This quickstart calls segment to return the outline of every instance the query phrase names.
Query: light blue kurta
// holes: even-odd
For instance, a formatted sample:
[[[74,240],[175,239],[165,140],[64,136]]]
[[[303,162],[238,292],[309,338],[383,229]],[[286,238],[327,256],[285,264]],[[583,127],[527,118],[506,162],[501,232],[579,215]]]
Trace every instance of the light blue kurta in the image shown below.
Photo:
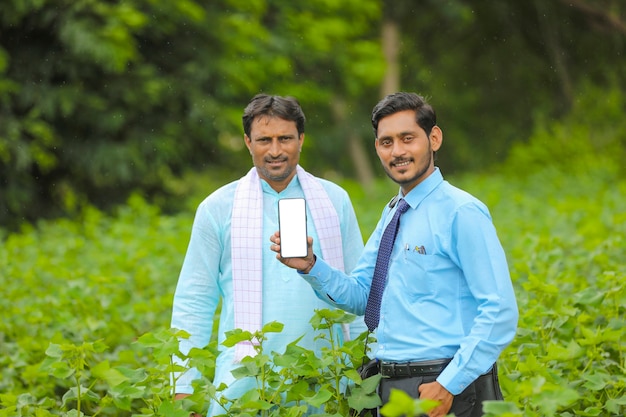
[[[234,306],[231,257],[231,216],[237,180],[215,191],[200,204],[197,210],[188,247],[175,293],[171,326],[189,332],[192,337],[181,341],[181,351],[186,353],[192,347],[205,347],[211,339],[213,319],[218,303],[222,299],[218,338],[219,346],[222,351],[217,359],[214,384],[218,387],[222,382],[230,386],[225,395],[231,398],[236,398],[255,386],[252,379],[235,381],[230,371],[238,366],[234,361],[234,348],[226,349],[221,343],[225,337],[225,332],[234,329]],[[266,181],[261,180],[264,201],[263,232],[263,323],[277,321],[284,324],[283,332],[269,335],[263,350],[282,352],[287,344],[304,335],[299,345],[319,352],[323,341],[314,341],[314,333],[309,322],[315,310],[330,307],[316,296],[309,284],[302,280],[296,271],[283,265],[275,258],[276,254],[270,250],[269,238],[278,228],[277,201],[282,198],[305,197],[296,175],[285,190],[279,193],[273,190]],[[337,212],[343,237],[343,249],[346,271],[351,271],[363,249],[363,240],[352,205],[346,192],[333,183],[319,178]],[[200,376],[196,370],[190,370],[177,381],[176,393],[193,393],[192,381]],[[314,253],[322,254],[311,216],[308,212],[307,217],[308,235],[314,237]],[[352,338],[366,330],[361,317],[351,327]],[[224,412],[211,405],[209,416]]]

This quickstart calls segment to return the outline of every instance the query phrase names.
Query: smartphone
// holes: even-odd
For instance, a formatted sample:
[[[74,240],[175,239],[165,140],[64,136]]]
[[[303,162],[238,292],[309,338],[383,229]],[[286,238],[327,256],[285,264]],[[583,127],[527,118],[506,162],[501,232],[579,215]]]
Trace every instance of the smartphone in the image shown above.
[[[278,207],[280,242],[281,249],[280,254],[283,258],[306,257],[308,249],[307,244],[306,204],[305,198],[287,198],[278,200]]]

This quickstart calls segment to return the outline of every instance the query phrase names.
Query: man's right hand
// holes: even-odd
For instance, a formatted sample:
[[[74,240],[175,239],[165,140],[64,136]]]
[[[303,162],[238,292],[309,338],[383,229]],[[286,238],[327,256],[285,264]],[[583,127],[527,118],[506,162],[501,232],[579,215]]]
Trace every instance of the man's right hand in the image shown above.
[[[420,399],[432,399],[440,402],[440,405],[439,405],[429,412],[428,417],[442,417],[446,416],[451,408],[454,397],[449,391],[447,391],[439,382],[435,381],[434,382],[421,384],[418,389]]]
[[[305,274],[309,273],[311,269],[314,265],[316,260],[312,250],[313,242],[313,238],[309,236],[307,239],[307,245],[308,247],[307,256],[302,258],[283,258],[280,254],[280,232],[276,231],[270,238],[270,241],[274,244],[270,246],[271,250],[277,253],[276,257],[280,262],[289,267],[295,269]]]

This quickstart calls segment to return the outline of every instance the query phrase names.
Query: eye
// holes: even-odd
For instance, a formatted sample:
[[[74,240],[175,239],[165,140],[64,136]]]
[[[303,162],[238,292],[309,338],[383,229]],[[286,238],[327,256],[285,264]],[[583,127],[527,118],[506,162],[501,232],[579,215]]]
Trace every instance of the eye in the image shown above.
[[[403,139],[404,142],[410,142],[415,138],[412,136],[405,136]]]
[[[379,140],[379,144],[386,147],[391,145],[392,141],[390,139],[386,138]]]

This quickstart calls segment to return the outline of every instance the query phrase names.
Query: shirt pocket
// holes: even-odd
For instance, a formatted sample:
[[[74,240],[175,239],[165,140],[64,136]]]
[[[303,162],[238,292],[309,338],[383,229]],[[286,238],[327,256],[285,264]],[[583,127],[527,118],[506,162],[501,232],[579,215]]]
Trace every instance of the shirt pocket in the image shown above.
[[[408,295],[412,297],[424,297],[431,298],[438,297],[449,294],[456,289],[456,283],[452,282],[455,275],[455,266],[448,258],[437,254],[432,255],[413,252],[406,253],[406,260],[403,272],[404,287]]]

